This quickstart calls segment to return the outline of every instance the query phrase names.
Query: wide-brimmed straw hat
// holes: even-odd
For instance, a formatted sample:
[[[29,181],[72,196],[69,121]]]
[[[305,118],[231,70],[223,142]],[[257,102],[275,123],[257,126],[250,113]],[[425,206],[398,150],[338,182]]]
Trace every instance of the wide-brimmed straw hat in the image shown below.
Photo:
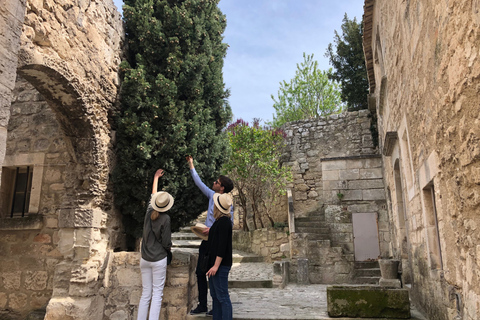
[[[225,194],[215,193],[213,196],[215,206],[223,213],[230,213],[231,207],[233,201],[230,195],[229,194]]]
[[[203,240],[207,241],[208,239],[208,234],[203,234],[203,232],[206,228],[207,230],[207,226],[201,223],[197,223],[195,226],[191,226],[190,228],[193,233],[197,236]]]
[[[169,210],[173,205],[174,203],[174,198],[167,192],[162,191],[155,193],[152,197],[150,203],[152,207],[155,211],[161,212],[165,212]]]

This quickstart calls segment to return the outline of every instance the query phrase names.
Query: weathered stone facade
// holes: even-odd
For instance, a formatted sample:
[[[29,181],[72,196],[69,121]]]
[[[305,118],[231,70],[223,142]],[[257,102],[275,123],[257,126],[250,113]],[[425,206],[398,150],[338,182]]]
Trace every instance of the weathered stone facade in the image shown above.
[[[109,176],[113,166],[112,144],[114,135],[110,128],[111,114],[115,107],[119,82],[117,73],[122,53],[123,32],[121,16],[111,1],[3,1],[0,7],[0,27],[2,31],[0,53],[0,160],[2,171],[0,225],[0,250],[2,254],[0,265],[0,312],[22,319],[32,310],[47,307],[47,319],[102,319],[103,297],[99,295],[107,254],[120,244],[120,218],[114,208]],[[15,168],[26,169],[30,175],[31,191],[24,218],[11,216],[10,206],[13,182],[19,175]],[[65,314],[72,305],[83,306],[84,312]]]
[[[479,99],[480,77],[480,1],[459,1],[411,0],[401,1],[365,0],[364,45],[370,85],[370,110],[377,113],[381,148],[384,160],[385,184],[389,206],[389,219],[392,226],[392,253],[403,261],[403,281],[411,285],[411,297],[423,308],[429,319],[478,319],[480,314],[480,214],[480,114]]]

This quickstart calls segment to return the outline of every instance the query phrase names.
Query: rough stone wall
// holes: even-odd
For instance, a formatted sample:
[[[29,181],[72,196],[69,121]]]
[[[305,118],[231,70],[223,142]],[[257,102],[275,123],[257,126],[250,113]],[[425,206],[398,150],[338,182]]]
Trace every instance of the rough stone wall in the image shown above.
[[[233,245],[234,249],[240,250],[257,254],[264,257],[266,262],[278,261],[283,259],[290,258],[289,234],[287,232],[288,228],[280,229],[265,228],[249,231],[250,232],[238,231],[233,231]]]
[[[384,154],[385,178],[386,186],[391,198],[391,221],[394,228],[396,250],[404,255],[404,269],[409,267],[411,274],[411,296],[426,312],[429,319],[478,319],[480,312],[480,214],[480,116],[479,99],[480,77],[480,1],[459,1],[409,0],[405,1],[367,0],[365,4],[365,49],[370,80],[372,109],[377,111],[381,146]],[[401,251],[404,242],[406,252]]]
[[[141,272],[139,267],[140,259],[140,253],[130,252],[118,252],[109,254],[101,295],[105,297],[105,304],[103,316],[103,320],[116,319],[132,320],[137,318],[138,306],[142,291],[141,280]],[[167,267],[167,272],[160,318],[167,320],[185,320],[189,311],[194,307],[197,300],[198,292],[195,271],[198,255],[178,250],[173,252],[172,264]]]
[[[44,308],[52,295],[54,270],[55,265],[61,261],[63,257],[57,248],[59,239],[58,230],[58,211],[64,191],[65,169],[66,165],[71,159],[66,149],[61,131],[52,111],[41,95],[29,84],[21,78],[17,81],[13,96],[10,120],[8,126],[8,133],[6,159],[9,163],[23,156],[38,155],[44,161],[34,166],[32,170],[43,170],[42,182],[35,187],[41,187],[38,211],[34,212],[37,216],[33,225],[29,228],[25,228],[22,224],[24,219],[14,217],[7,226],[3,224],[0,240],[2,251],[2,262],[0,266],[0,279],[4,279],[0,288],[0,295],[5,297],[4,301],[0,302],[0,308],[23,316],[28,311]],[[2,210],[1,214],[4,219],[10,214]]]
[[[282,158],[284,165],[291,166],[293,175],[293,183],[289,186],[292,190],[296,217],[306,216],[309,212],[317,210],[325,201],[323,197],[322,158],[331,158],[375,154],[370,128],[369,111],[362,111],[338,114],[313,120],[305,120],[288,123],[284,129],[287,134],[286,146]]]
[[[12,97],[12,92],[15,86],[16,72],[18,57],[18,53],[20,46],[20,37],[22,32],[23,20],[25,12],[26,0],[2,1],[0,8],[0,30],[2,30],[2,35],[0,38],[0,124],[0,145],[5,146],[7,135],[7,127],[9,111]],[[0,148],[0,163],[2,163],[5,155],[5,148]]]

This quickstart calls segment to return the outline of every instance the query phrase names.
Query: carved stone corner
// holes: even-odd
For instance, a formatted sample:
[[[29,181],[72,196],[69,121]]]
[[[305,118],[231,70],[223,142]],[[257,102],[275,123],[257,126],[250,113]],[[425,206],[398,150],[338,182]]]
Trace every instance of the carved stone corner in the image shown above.
[[[391,156],[392,152],[397,140],[398,140],[398,133],[395,131],[391,131],[386,133],[384,141],[383,154],[385,156]]]

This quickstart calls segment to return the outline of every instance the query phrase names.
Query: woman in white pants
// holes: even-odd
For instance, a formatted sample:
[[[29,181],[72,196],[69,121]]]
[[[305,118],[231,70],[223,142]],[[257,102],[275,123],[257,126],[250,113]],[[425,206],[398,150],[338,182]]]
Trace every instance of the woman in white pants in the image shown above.
[[[160,169],[155,173],[152,191],[152,196],[146,214],[144,221],[140,265],[142,277],[142,293],[139,304],[137,320],[147,320],[147,315],[149,320],[158,320],[160,313],[167,268],[167,253],[172,248],[171,237],[170,217],[165,212],[171,208],[174,202],[173,196],[166,192],[157,192],[158,179],[164,174],[164,170]],[[150,304],[150,313],[148,311]]]

